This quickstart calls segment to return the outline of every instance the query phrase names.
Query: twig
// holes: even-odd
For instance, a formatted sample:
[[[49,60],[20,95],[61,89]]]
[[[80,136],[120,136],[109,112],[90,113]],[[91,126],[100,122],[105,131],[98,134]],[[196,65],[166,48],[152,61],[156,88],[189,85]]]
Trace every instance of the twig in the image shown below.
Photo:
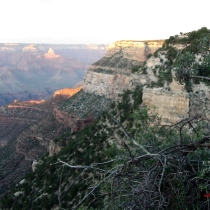
[[[111,118],[114,122],[120,126],[124,134],[130,141],[134,143],[134,145],[138,146],[139,147],[147,154],[152,154],[148,151],[141,145],[136,142],[135,139],[131,138],[130,137],[122,125],[116,120],[112,117]]]

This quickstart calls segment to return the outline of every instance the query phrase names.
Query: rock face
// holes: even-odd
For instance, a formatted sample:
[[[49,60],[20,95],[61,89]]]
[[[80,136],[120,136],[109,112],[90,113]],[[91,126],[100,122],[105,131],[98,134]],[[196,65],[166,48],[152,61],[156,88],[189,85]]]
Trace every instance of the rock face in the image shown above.
[[[164,44],[164,40],[155,40],[153,41],[119,41],[109,46],[106,55],[101,59],[92,65],[86,74],[84,84],[84,91],[90,93],[94,93],[98,95],[103,95],[108,98],[114,99],[118,99],[118,94],[122,93],[124,89],[132,89],[139,85],[145,86],[143,90],[143,103],[150,108],[150,111],[161,116],[161,123],[165,125],[169,125],[189,116],[189,112],[190,96],[184,89],[182,85],[173,80],[168,90],[165,88],[150,88],[146,87],[151,81],[156,81],[157,79],[153,72],[154,65],[161,65],[160,58],[152,57],[146,61],[146,66],[147,70],[146,74],[140,73],[133,75],[131,71],[133,66],[142,66],[146,59],[148,54],[153,53]]]
[[[164,88],[144,88],[143,93],[143,102],[148,108],[149,106],[150,112],[158,114],[161,118],[161,124],[166,125],[170,125],[180,120],[189,116],[190,104],[190,94],[185,90],[183,85],[181,85],[176,81],[173,79],[172,83],[169,86],[169,90],[168,90]]]
[[[49,155],[50,157],[53,156],[53,155],[58,153],[61,149],[61,147],[57,144],[54,143],[54,141],[50,141],[49,148]],[[32,166],[32,170],[34,171],[33,168],[33,164]]]
[[[110,57],[119,52],[119,50],[122,54],[124,58],[131,60],[136,60],[140,62],[144,62],[146,59],[147,55],[151,54],[153,53],[163,45],[164,41],[165,40],[149,40],[139,41],[129,40],[123,40],[121,41],[117,41],[115,42],[109,46],[108,45],[108,50],[105,56],[106,57]]]
[[[56,54],[55,54],[52,48],[49,48],[48,52],[45,54],[44,53],[44,57],[47,59],[51,59],[58,58],[61,56]]]
[[[150,108],[150,112],[155,113],[157,113],[160,117],[161,115],[161,124],[166,125],[170,125],[180,120],[189,116],[189,94],[187,93],[180,93],[168,91],[165,91],[161,88],[158,89],[154,88],[145,88],[143,92],[143,103],[148,107]]]
[[[85,77],[83,90],[87,93],[91,93],[115,100],[118,98],[118,94],[122,93],[126,89],[133,89],[137,86],[144,86],[143,91],[143,102],[150,110],[150,112],[155,113],[161,117],[161,124],[166,125],[170,125],[182,119],[193,115],[197,113],[205,113],[210,118],[210,100],[207,100],[210,96],[209,88],[203,84],[193,86],[193,93],[187,93],[183,86],[174,80],[169,84],[165,84],[163,87],[159,88],[150,87],[152,83],[158,81],[157,75],[155,73],[155,66],[163,66],[165,61],[167,60],[163,53],[159,56],[152,56],[146,60],[147,55],[154,52],[163,45],[164,41],[162,40],[156,40],[154,41],[119,41],[109,46],[106,55],[101,59],[92,65],[87,72]],[[139,66],[140,69],[145,68],[145,72],[139,71],[136,74],[131,71],[133,66]],[[184,47],[180,45],[181,46],[174,46],[178,49],[182,49]],[[200,109],[200,105],[204,106],[202,110]]]
[[[109,98],[114,99],[112,98],[117,99],[119,93],[122,93],[123,90],[129,88],[130,81],[130,77],[126,75],[120,74],[114,74],[116,75],[111,74],[97,73],[93,71],[88,71],[86,75],[85,80],[84,90],[88,92],[94,93],[100,95],[104,95]]]
[[[37,51],[36,47],[32,44],[24,47],[23,46],[23,51],[25,51],[36,52]]]
[[[82,85],[81,87],[75,88],[67,88],[59,90],[55,92],[54,91],[53,98],[57,97],[68,98],[72,96],[82,89]]]
[[[190,95],[189,113],[189,116],[193,116],[196,114],[201,114],[209,119],[210,117],[210,91],[209,86],[207,86],[203,83],[198,84],[200,85],[195,85],[193,89],[193,91]]]
[[[163,40],[156,40],[152,41],[120,41],[116,42],[108,47],[108,50],[105,56],[90,67],[86,74],[84,82],[84,88],[83,88],[85,92],[94,93],[100,95],[105,95],[107,98],[116,99],[119,93],[122,93],[123,90],[132,88],[132,76],[131,71],[133,66],[142,66],[144,61],[145,61],[148,54],[152,53],[162,46],[164,42]]]

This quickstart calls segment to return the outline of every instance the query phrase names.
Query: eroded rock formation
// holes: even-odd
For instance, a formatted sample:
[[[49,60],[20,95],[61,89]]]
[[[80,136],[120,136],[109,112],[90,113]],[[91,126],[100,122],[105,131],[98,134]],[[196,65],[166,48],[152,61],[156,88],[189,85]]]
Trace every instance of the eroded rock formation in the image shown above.
[[[110,57],[119,52],[120,51],[123,57],[128,59],[131,60],[136,60],[140,62],[144,62],[145,61],[147,56],[150,54],[154,53],[158,48],[162,47],[164,40],[146,40],[142,41],[128,40],[123,40],[121,41],[117,41],[112,44],[109,46],[106,54],[105,57]]]
[[[53,97],[53,98],[57,97],[68,98],[72,96],[82,89],[82,86],[81,86],[77,88],[67,88],[59,90],[54,92]]]
[[[131,71],[133,66],[141,66],[146,59],[148,54],[155,52],[159,48],[163,46],[164,40],[155,40],[153,41],[118,41],[109,46],[106,55],[101,59],[92,65],[87,72],[85,77],[84,84],[84,88],[83,88],[85,92],[94,93],[100,95],[104,95],[109,98],[116,99],[119,93],[122,93],[123,90],[132,88],[132,76]]]
[[[187,93],[180,93],[168,91],[166,91],[161,88],[157,89],[158,88],[145,88],[143,92],[143,103],[149,108],[151,113],[157,113],[161,118],[161,124],[166,125],[170,125],[180,120],[188,117],[189,115],[189,94]]]
[[[170,125],[182,119],[193,115],[197,113],[201,113],[206,112],[206,115],[210,116],[210,109],[209,111],[210,102],[208,99],[210,96],[210,92],[208,87],[202,83],[199,85],[193,84],[193,93],[188,93],[183,86],[173,79],[170,84],[167,83],[163,84],[163,87],[157,88],[152,87],[152,83],[156,83],[158,80],[156,69],[157,65],[164,67],[164,63],[168,61],[164,54],[157,56],[152,56],[146,60],[148,54],[152,53],[163,45],[164,41],[162,40],[156,40],[154,41],[118,41],[108,47],[108,50],[105,56],[91,66],[86,74],[84,82],[84,91],[87,93],[92,93],[116,100],[119,94],[123,92],[123,90],[128,89],[132,90],[137,86],[144,86],[143,91],[143,103],[149,107],[150,112],[158,114],[161,118],[161,124]],[[142,70],[137,73],[132,73],[132,66],[139,66],[140,69],[143,65],[144,73]],[[173,46],[177,49],[182,49],[186,47],[180,44]],[[200,107],[201,103],[203,107],[201,111]]]
[[[45,55],[44,53],[44,57],[47,59],[51,59],[58,58],[61,56],[59,55],[54,53],[54,50],[51,48],[50,47],[48,51]]]
[[[24,51],[36,52],[37,51],[36,47],[32,44],[30,45],[26,45],[28,46],[23,47],[23,51]]]
[[[100,45],[84,45],[74,44],[70,45],[48,44],[8,44],[0,43],[0,106],[11,103],[16,99],[20,100],[45,99],[50,98],[55,91],[63,88],[72,87],[77,83],[83,81],[85,73],[91,64],[105,55],[107,46],[102,44]]]

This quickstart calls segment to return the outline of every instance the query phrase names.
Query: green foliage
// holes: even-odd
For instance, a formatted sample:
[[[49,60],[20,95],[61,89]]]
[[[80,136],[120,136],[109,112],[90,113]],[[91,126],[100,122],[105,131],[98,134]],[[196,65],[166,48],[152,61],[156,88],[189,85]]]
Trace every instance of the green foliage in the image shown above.
[[[184,50],[180,51],[179,55],[177,56],[176,61],[174,65],[176,71],[175,74],[176,78],[181,84],[185,84],[185,87],[187,91],[191,91],[192,89],[192,84],[193,82],[197,83],[200,81],[196,78],[200,76],[205,77],[209,77],[210,75],[210,58],[209,54],[210,40],[210,30],[204,27],[200,29],[201,30],[190,32],[188,35],[188,45]],[[195,60],[195,55],[200,56],[200,59]],[[208,86],[209,82],[209,81],[204,80],[204,81]]]
[[[200,49],[198,45],[198,40],[200,40],[207,36],[209,36],[210,32],[210,30],[205,27],[202,27],[202,28],[196,31],[189,32],[186,37],[181,37],[183,38],[178,37],[178,35],[168,37],[170,38],[165,41],[165,46],[169,46],[171,43],[171,45],[176,44],[185,44],[187,46],[185,50],[188,51],[192,51],[190,52],[196,53],[200,52]]]
[[[168,39],[164,42],[167,44],[174,44],[176,40],[174,36],[170,36],[169,39]]]
[[[138,71],[140,67],[141,66],[133,66],[131,70],[132,73],[134,73]]]
[[[147,55],[147,59],[148,59],[153,55],[151,53]]]
[[[96,118],[104,111],[108,108],[112,101],[109,99],[102,96],[97,95],[92,93],[86,93],[82,90],[81,89],[78,93],[67,99],[61,101],[58,105],[60,110],[63,110],[68,113],[73,113],[77,114],[79,118],[86,118],[90,117],[90,113]]]
[[[100,68],[96,69],[93,71],[100,73],[107,74],[114,75],[115,72],[113,70],[109,70]]]
[[[144,67],[140,70],[142,70],[142,74],[147,74],[147,70],[146,67]]]
[[[104,112],[101,116],[101,118],[97,120],[91,125],[86,127],[80,132],[76,133],[73,135],[68,132],[66,132],[56,139],[56,143],[66,141],[66,145],[58,154],[51,157],[44,156],[37,166],[35,172],[28,174],[25,178],[25,183],[16,187],[14,191],[22,191],[25,193],[14,200],[12,195],[5,198],[4,206],[12,206],[16,208],[27,209],[31,209],[31,204],[30,200],[37,198],[33,203],[33,208],[38,209],[43,209],[41,208],[49,209],[58,204],[57,191],[58,193],[60,181],[62,182],[62,186],[67,186],[65,191],[62,187],[63,194],[61,195],[62,207],[68,209],[72,209],[72,206],[79,202],[82,196],[84,196],[88,188],[91,185],[101,178],[100,173],[92,171],[86,171],[89,173],[80,174],[81,170],[77,170],[62,166],[61,164],[56,164],[58,158],[73,165],[89,165],[93,163],[101,162],[109,160],[112,158],[116,157],[118,148],[116,143],[110,145],[107,140],[114,135],[115,132],[112,127],[113,125],[113,120],[109,117],[113,109],[116,110],[116,114],[119,115],[121,121],[126,123],[131,132],[135,132],[132,128],[134,125],[134,116],[133,114],[135,109],[139,109],[142,102],[142,87],[138,87],[133,91],[125,91],[125,93],[121,95],[122,100],[117,103],[112,103],[112,109],[110,113]],[[78,180],[68,188],[69,180]],[[89,197],[84,204],[85,205],[93,199]],[[11,199],[12,203],[8,201],[8,198]],[[122,131],[119,136],[123,136]],[[18,204],[20,203],[24,203],[24,205]],[[42,196],[46,194],[47,192],[47,196]]]
[[[153,53],[153,54],[156,59],[158,57],[158,53],[163,49],[160,48]]]
[[[157,81],[156,86],[161,87],[163,87],[165,83],[165,82],[170,83],[172,82],[172,75],[171,70],[170,68],[165,70],[162,69],[164,68],[160,68],[158,78],[158,83]]]
[[[176,69],[176,73],[175,75],[177,80],[182,84],[187,82],[188,80],[189,82],[189,77],[193,74],[193,70],[194,60],[195,59],[194,54],[188,51],[184,53],[179,55],[177,58],[175,65]]]
[[[202,42],[204,43],[202,44],[206,44],[206,42],[203,42],[205,40],[205,36],[206,38],[208,37],[209,39],[210,31],[210,30],[205,27],[202,27],[202,28],[196,31],[193,31],[188,34],[188,40],[189,46],[184,50],[189,51],[194,53],[198,53],[202,51],[202,48],[200,44],[197,44]]]
[[[117,109],[119,110],[120,114],[120,122],[122,123],[125,121],[132,122],[133,118],[132,116],[133,110],[138,108],[142,102],[142,87],[138,86],[137,86],[135,90],[133,92],[129,90],[126,90],[121,96],[121,101],[119,101],[117,105]],[[131,100],[132,98],[133,100],[133,101]]]
[[[138,109],[138,108],[142,102],[143,91],[142,88],[143,87],[137,86],[133,93],[132,97],[133,99],[133,107],[134,109]]]
[[[177,51],[174,47],[170,46],[167,48],[167,52],[166,56],[168,60],[170,66],[171,64],[172,66],[174,59],[175,59],[177,55]]]
[[[195,75],[199,76],[210,77],[210,54],[208,54],[208,55],[204,57],[203,61],[199,64],[200,63],[196,63],[194,67],[195,71]]]

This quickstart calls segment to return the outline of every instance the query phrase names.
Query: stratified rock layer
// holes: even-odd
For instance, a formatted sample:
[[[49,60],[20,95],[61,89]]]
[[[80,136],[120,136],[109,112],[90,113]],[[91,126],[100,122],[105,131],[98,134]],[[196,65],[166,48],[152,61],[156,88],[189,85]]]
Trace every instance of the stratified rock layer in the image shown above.
[[[165,40],[147,40],[141,41],[128,40],[124,40],[120,41],[117,41],[112,44],[109,47],[108,45],[108,50],[105,56],[106,57],[110,57],[119,52],[120,50],[124,58],[131,60],[136,60],[142,62],[144,62],[146,59],[147,55],[151,54],[153,53],[163,45],[164,41]]]
[[[84,82],[84,88],[83,88],[85,92],[94,93],[100,95],[104,95],[108,98],[115,99],[117,98],[118,94],[123,92],[123,90],[132,88],[132,76],[131,71],[133,66],[141,66],[146,59],[148,54],[155,52],[158,48],[162,47],[164,40],[156,40],[154,41],[118,41],[108,47],[108,51],[104,57],[92,65],[86,74]]]
[[[168,91],[166,91],[161,88],[153,88],[155,89],[149,88],[145,88],[143,92],[143,102],[150,108],[150,112],[155,113],[157,113],[160,117],[161,115],[161,124],[168,125],[170,125],[184,118],[188,117],[189,111],[189,94],[185,93],[180,93]]]
[[[152,88],[150,84],[158,82],[157,74],[156,76],[154,73],[155,66],[162,66],[167,59],[164,55],[156,56],[157,57],[152,56],[146,60],[148,54],[152,53],[162,46],[164,42],[163,40],[157,40],[153,41],[118,41],[108,47],[108,50],[105,56],[90,67],[85,77],[83,90],[87,93],[92,93],[112,99],[117,99],[119,94],[121,94],[126,88],[131,90],[138,86],[144,86],[143,91],[143,102],[150,110],[150,112],[155,113],[161,117],[161,124],[170,125],[184,118],[191,116],[195,113],[199,113],[207,109],[209,103],[206,98],[210,95],[210,93],[205,85],[198,86],[194,85],[194,93],[199,92],[199,94],[189,94],[181,84],[174,80],[169,84],[165,83],[164,87],[160,88]],[[131,71],[133,66],[137,66],[142,67],[144,62],[146,62],[143,68],[145,68],[145,72],[143,74],[142,70],[135,74]],[[203,110],[197,110],[198,104],[202,102],[203,106]],[[205,97],[200,97],[205,94]],[[200,94],[201,91],[204,94]]]

